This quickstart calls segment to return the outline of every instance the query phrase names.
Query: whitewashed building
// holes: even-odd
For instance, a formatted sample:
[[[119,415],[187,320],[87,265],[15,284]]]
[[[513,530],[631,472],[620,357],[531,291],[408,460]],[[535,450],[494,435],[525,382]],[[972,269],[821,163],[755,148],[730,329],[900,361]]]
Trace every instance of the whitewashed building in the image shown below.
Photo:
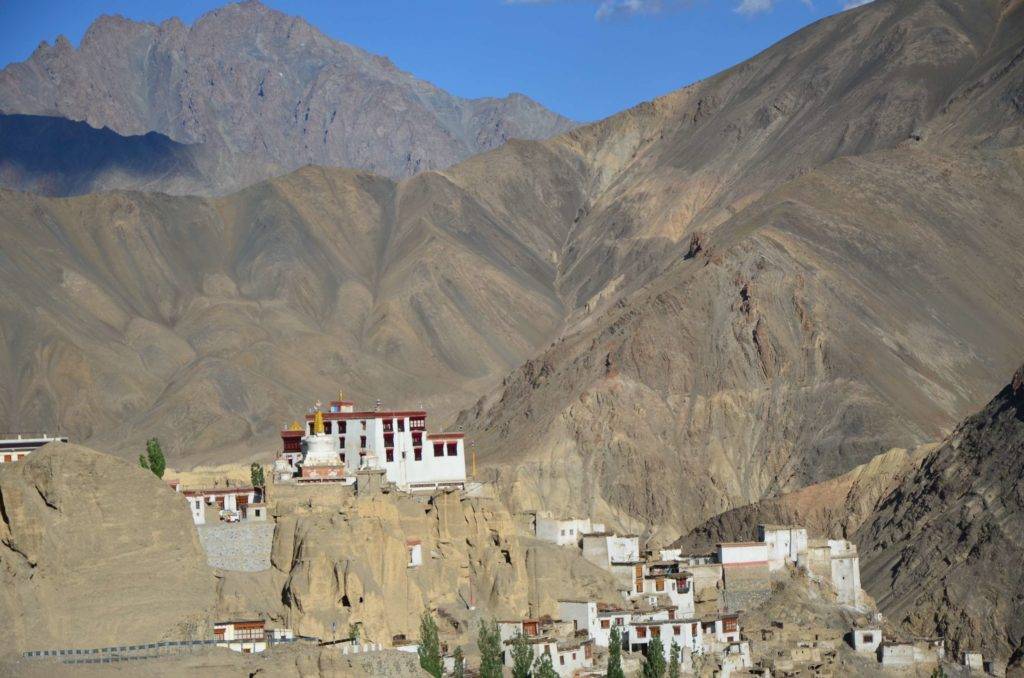
[[[6,434],[0,438],[0,463],[10,463],[22,460],[38,448],[53,442],[68,443],[68,438],[64,436],[54,436],[44,433],[16,433]]]
[[[580,518],[556,519],[546,515],[538,514],[535,523],[535,535],[538,539],[546,541],[562,546],[577,546],[583,534],[604,531],[603,524],[592,523],[589,518]]]
[[[275,476],[280,479],[287,476],[290,467],[301,481],[338,480],[349,477],[358,469],[383,469],[387,480],[403,491],[433,490],[441,488],[464,488],[466,479],[464,435],[458,432],[428,434],[426,428],[426,412],[421,410],[403,411],[356,411],[351,401],[335,400],[323,412],[318,406],[313,413],[306,415],[305,427],[295,425],[281,432],[283,448],[275,467]],[[304,470],[306,466],[330,469],[341,467],[343,471],[329,475]]]
[[[582,554],[585,559],[605,569],[609,569],[616,564],[631,564],[640,562],[639,539],[637,535],[616,535],[605,532],[584,534],[582,538]]]
[[[808,543],[808,534],[806,528],[793,525],[769,525],[763,524],[757,526],[757,535],[758,541],[766,543],[768,550],[769,569],[773,572],[782,568],[788,563],[797,563],[800,553],[806,551]]]

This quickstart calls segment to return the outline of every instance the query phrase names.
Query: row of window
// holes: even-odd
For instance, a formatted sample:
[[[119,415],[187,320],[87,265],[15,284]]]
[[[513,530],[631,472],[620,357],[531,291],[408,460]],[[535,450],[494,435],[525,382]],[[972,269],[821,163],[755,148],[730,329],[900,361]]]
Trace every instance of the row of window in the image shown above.
[[[444,442],[435,442],[433,446],[434,457],[444,457],[446,454],[450,457],[458,455],[458,444],[455,442],[442,443]],[[394,462],[394,448],[385,448],[385,455],[386,462]],[[414,461],[422,461],[422,447],[413,447]]]

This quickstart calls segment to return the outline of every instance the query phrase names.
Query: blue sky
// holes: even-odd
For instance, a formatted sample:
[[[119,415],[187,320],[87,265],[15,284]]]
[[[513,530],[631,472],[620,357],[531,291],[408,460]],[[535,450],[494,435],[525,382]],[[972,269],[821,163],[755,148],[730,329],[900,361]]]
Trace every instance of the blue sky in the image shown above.
[[[336,0],[265,0],[265,5],[303,17],[332,37],[389,57],[401,68],[460,96],[475,97],[521,92],[578,121],[593,121],[713,74],[751,56],[803,26],[861,0]],[[42,40],[52,42],[62,33],[76,45],[92,20],[102,14],[120,14],[136,20],[157,21],[176,15],[188,23],[224,2],[205,0],[0,0],[0,65],[26,59]]]

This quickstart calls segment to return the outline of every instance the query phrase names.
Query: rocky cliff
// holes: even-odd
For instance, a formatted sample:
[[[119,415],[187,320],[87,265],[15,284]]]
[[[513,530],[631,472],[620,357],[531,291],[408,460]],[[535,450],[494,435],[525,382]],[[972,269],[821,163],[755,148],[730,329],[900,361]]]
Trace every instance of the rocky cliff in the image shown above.
[[[512,138],[545,138],[569,129],[573,123],[520,94],[484,99],[461,99],[396,68],[389,60],[332,39],[299,18],[283,15],[256,2],[242,2],[208,13],[189,26],[173,18],[157,25],[131,21],[119,16],[104,16],[90,26],[77,49],[62,35],[53,46],[43,42],[28,60],[0,70],[0,112],[64,117],[125,135],[143,135],[155,131],[183,144],[202,144],[221,154],[238,154],[230,164],[207,167],[209,184],[201,193],[223,192],[251,173],[246,155],[264,164],[264,179],[278,166],[287,171],[309,164],[358,168],[400,178],[420,171],[447,167],[471,155],[495,147]],[[193,187],[168,182],[168,189],[182,191]]]
[[[1024,659],[1024,618],[1019,611],[1024,592],[1024,494],[1024,366],[988,405],[962,423],[946,443],[928,455],[917,470],[897,487],[855,536],[861,550],[863,579],[884,613],[907,629],[919,634],[942,633],[957,650],[975,650],[1020,664]]]
[[[3,653],[56,648],[86,648],[174,639],[209,637],[215,600],[214,576],[207,566],[185,501],[151,473],[113,457],[74,445],[53,443],[17,463],[0,464],[0,614],[4,620],[0,649]]]
[[[438,495],[430,499],[395,494],[343,501],[335,493],[323,493],[310,501],[276,500],[274,511],[279,514],[272,559],[274,570],[285,578],[282,590],[283,618],[296,632],[321,637],[344,636],[357,624],[366,642],[389,642],[395,634],[417,637],[420,614],[427,608],[436,613],[446,639],[471,644],[478,619],[483,618],[518,618],[524,615],[557,614],[557,599],[578,596],[613,602],[619,597],[611,576],[580,557],[579,551],[536,541],[524,533],[501,503],[486,499],[460,499],[456,493]],[[423,564],[410,569],[407,542],[420,542]]]

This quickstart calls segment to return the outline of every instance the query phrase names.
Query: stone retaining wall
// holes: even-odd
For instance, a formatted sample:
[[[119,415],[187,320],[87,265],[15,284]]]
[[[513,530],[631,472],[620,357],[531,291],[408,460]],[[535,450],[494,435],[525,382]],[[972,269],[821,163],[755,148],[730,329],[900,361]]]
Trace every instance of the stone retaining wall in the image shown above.
[[[273,522],[244,523],[221,523],[196,526],[210,566],[221,569],[239,571],[259,571],[271,568],[270,557],[275,526]]]

